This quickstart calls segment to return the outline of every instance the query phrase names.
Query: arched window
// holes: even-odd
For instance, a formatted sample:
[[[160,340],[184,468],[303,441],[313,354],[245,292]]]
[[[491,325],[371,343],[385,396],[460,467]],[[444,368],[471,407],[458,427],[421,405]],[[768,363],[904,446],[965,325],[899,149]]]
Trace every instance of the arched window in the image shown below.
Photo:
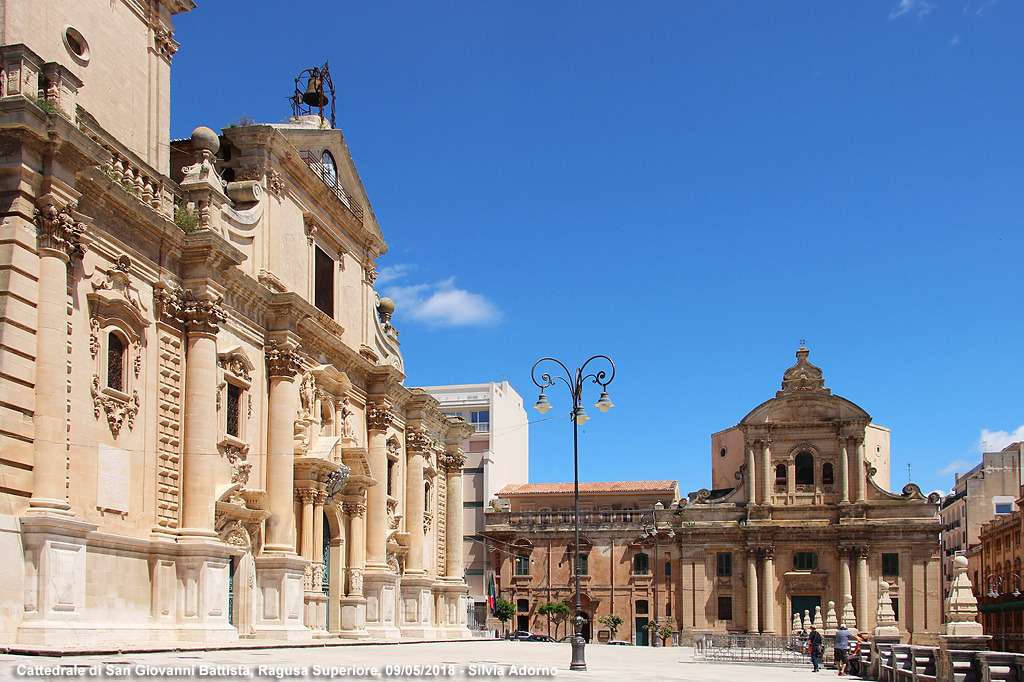
[[[801,452],[795,456],[795,483],[798,485],[814,485],[814,456],[809,452]]]
[[[833,465],[830,463],[825,463],[822,468],[822,485],[832,485],[834,482],[834,476]]]
[[[787,468],[785,464],[780,464],[776,466],[776,471],[775,484],[778,486],[785,486],[787,479]]]
[[[107,357],[107,385],[109,388],[120,392],[124,390],[124,359],[126,346],[120,336],[114,332],[110,332],[108,336]]]
[[[634,554],[633,565],[633,571],[634,575],[649,575],[649,559],[647,554],[643,553]]]
[[[337,167],[334,158],[329,151],[324,150],[322,154],[321,161],[323,168],[323,180],[331,187],[335,187],[337,184]]]

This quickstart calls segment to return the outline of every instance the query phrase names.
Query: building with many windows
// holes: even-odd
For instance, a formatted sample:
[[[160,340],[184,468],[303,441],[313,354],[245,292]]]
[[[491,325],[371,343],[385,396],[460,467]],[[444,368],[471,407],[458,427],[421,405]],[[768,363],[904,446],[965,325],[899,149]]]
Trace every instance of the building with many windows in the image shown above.
[[[897,493],[887,491],[888,431],[874,425],[868,412],[825,387],[822,370],[808,362],[808,350],[800,348],[796,364],[785,371],[781,389],[731,428],[711,436],[714,489],[702,489],[677,501],[666,490],[648,491],[603,510],[595,498],[581,512],[581,540],[591,577],[584,582],[583,612],[589,623],[611,612],[611,592],[631,596],[616,602],[615,612],[628,608],[623,617],[635,640],[641,618],[671,618],[684,639],[699,631],[791,634],[794,615],[815,618],[820,626],[831,610],[836,620],[866,631],[874,628],[880,580],[888,581],[899,628],[914,642],[932,641],[941,623],[938,493],[926,496],[912,483]],[[562,484],[558,512],[552,500],[542,512],[529,491],[505,490],[487,514],[487,530],[495,545],[492,562],[503,596],[514,603],[523,598],[531,608],[546,584],[550,556],[566,557],[573,536],[572,485]],[[635,597],[649,579],[661,586],[653,610],[650,599]],[[516,567],[530,568],[530,576],[516,576]],[[652,563],[650,554],[655,538],[659,547]],[[608,563],[608,570],[597,574],[593,568]]]
[[[493,498],[499,489],[508,484],[524,483],[528,480],[529,462],[528,418],[521,397],[513,386],[506,380],[501,382],[423,387],[439,402],[441,411],[450,417],[462,419],[473,427],[473,431],[461,444],[467,458],[463,471],[464,491],[464,560],[466,581],[470,590],[470,626],[476,628],[488,627],[485,543],[480,533],[484,530],[484,504]]]
[[[463,565],[462,444],[469,429],[462,420],[444,415],[430,394],[404,386],[404,365],[391,315],[394,305],[374,292],[375,260],[387,247],[340,130],[324,114],[326,73],[310,79],[306,96],[320,108],[300,110],[288,123],[197,129],[189,140],[169,140],[169,92],[174,16],[195,9],[192,0],[90,2],[10,0],[4,3],[0,57],[0,208],[0,554],[0,644],[63,645],[129,641],[216,642],[247,638],[308,640],[314,637],[445,638],[467,636]]]
[[[1024,443],[1013,443],[1000,451],[983,453],[981,462],[966,473],[955,473],[955,484],[950,494],[944,499],[941,507],[943,563],[943,593],[947,594],[952,578],[952,559],[959,554],[965,554],[980,543],[982,527],[1001,516],[1008,515],[1016,509],[1016,502],[1021,483],[1021,458]]]

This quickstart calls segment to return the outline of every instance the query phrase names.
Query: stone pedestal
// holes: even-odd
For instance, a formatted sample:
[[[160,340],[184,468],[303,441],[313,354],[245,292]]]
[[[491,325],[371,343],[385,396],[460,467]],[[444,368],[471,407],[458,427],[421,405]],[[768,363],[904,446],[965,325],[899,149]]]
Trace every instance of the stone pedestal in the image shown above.
[[[938,680],[979,680],[983,677],[976,668],[978,651],[988,651],[992,637],[985,635],[945,635],[939,635],[939,652],[936,671]]]
[[[898,635],[875,635],[872,639],[872,654],[868,677],[871,679],[879,679],[880,671],[880,667],[883,661],[887,661],[892,654],[892,649],[894,645],[900,644],[902,638]]]
[[[294,555],[268,556],[264,555],[255,559],[257,571],[258,606],[254,628],[256,638],[295,641],[307,641],[312,639],[312,633],[304,624],[304,572],[307,561]]]
[[[400,623],[403,637],[417,639],[437,639],[437,629],[434,624],[434,603],[432,591],[433,580],[425,576],[419,577],[412,577],[406,574],[401,582]]]
[[[467,626],[467,603],[469,588],[464,582],[445,581],[434,584],[434,593],[439,597],[437,618],[438,626],[438,636],[445,639],[467,639],[473,637]]]
[[[398,577],[388,569],[379,569],[368,566],[363,575],[363,593],[365,600],[365,629],[372,638],[393,641],[399,640],[403,634],[398,627]]]
[[[366,620],[366,598],[349,596],[340,598],[341,629],[336,635],[343,639],[365,639],[371,637],[365,628]]]

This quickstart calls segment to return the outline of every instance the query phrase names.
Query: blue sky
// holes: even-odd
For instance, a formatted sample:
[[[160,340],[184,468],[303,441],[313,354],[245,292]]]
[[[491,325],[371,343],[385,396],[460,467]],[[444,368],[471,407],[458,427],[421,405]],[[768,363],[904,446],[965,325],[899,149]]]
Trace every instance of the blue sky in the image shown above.
[[[394,298],[410,386],[511,379],[530,406],[537,398],[529,368],[548,354],[574,367],[598,352],[613,357],[618,373],[609,390],[616,408],[587,422],[580,438],[580,480],[678,479],[683,492],[710,486],[710,434],[732,425],[776,391],[803,338],[832,391],[853,400],[892,431],[892,484],[898,490],[907,480],[907,463],[924,490],[951,488],[953,470],[967,470],[987,439],[990,449],[1024,437],[1021,295],[1024,200],[1024,3],[1013,0],[859,0],[767,2],[508,2],[246,3],[199,2],[196,10],[176,18],[178,50],[172,72],[172,136],[185,138],[198,124],[219,128],[244,115],[265,123],[285,120],[294,79],[302,69],[329,62],[338,94],[337,117],[391,251],[379,260],[378,289]],[[572,480],[571,427],[567,416],[531,424],[531,481]],[[550,391],[554,415],[569,411],[565,388]],[[600,390],[591,385],[585,398],[592,405]]]

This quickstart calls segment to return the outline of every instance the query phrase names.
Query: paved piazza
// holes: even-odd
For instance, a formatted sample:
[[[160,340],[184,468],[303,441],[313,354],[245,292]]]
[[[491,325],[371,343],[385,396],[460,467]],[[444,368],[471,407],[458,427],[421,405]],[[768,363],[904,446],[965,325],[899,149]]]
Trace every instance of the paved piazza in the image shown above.
[[[60,657],[0,655],[0,680],[132,679],[307,680],[369,679],[400,680],[434,678],[462,680],[507,678],[580,680],[722,682],[749,680],[756,682],[810,680],[837,676],[832,669],[813,675],[809,666],[797,669],[771,666],[731,665],[693,662],[692,647],[659,648],[594,645],[586,647],[587,672],[569,672],[570,648],[568,644],[483,640],[458,642],[292,647],[251,649],[233,648],[216,650],[70,656]],[[406,666],[424,666],[420,674],[405,674]],[[79,666],[79,675],[75,676],[72,667]],[[188,668],[190,672],[167,669]]]

